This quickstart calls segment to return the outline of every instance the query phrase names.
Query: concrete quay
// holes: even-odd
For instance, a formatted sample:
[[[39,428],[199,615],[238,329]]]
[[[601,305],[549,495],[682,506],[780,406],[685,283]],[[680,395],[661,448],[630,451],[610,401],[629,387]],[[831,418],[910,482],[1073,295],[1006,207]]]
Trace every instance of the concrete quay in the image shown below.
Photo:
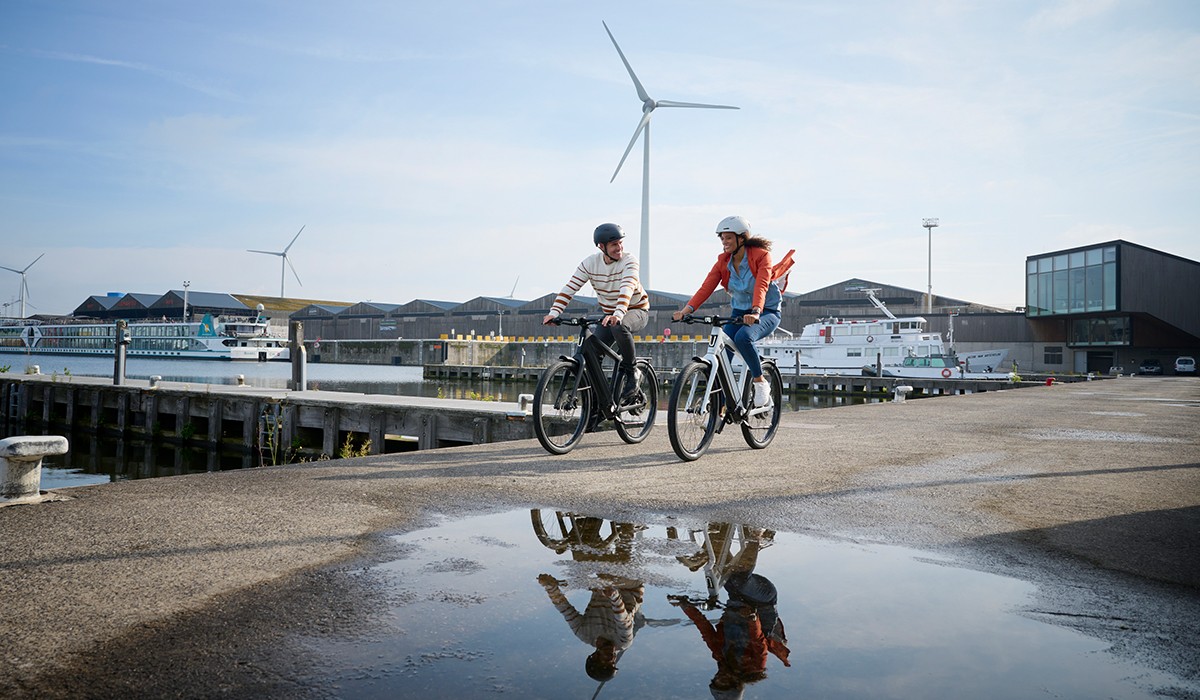
[[[271,452],[263,463],[279,463],[304,458],[335,457],[346,442],[371,454],[483,443],[533,437],[532,425],[523,409],[515,403],[308,390],[298,391],[219,384],[126,380],[119,387],[106,378],[47,375],[0,375],[0,417],[21,424],[77,427],[96,433],[147,439],[163,439],[206,446]]]
[[[735,431],[725,431],[699,462],[681,463],[673,454],[661,425],[642,445],[626,446],[612,432],[588,434],[570,455],[553,457],[528,440],[81,487],[58,492],[66,500],[0,508],[0,698],[212,697],[255,698],[337,697],[321,684],[323,660],[297,643],[298,635],[357,634],[388,604],[363,567],[396,558],[386,534],[420,528],[433,513],[460,514],[551,506],[633,521],[661,522],[664,515],[753,524],[845,542],[880,542],[939,552],[961,566],[1009,575],[1036,584],[1036,598],[1022,614],[1107,640],[1115,653],[1175,674],[1181,681],[1166,697],[1200,698],[1200,393],[1200,378],[1124,377],[1110,380],[786,413],[776,441],[764,451],[750,451]]]

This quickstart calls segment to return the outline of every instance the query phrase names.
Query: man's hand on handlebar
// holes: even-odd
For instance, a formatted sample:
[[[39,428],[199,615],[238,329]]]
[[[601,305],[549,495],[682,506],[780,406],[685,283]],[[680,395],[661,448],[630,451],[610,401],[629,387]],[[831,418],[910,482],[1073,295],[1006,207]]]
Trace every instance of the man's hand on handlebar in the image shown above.
[[[558,317],[550,314],[547,314],[542,321],[543,325],[554,325],[558,323]]]
[[[601,326],[609,327],[617,325],[620,323],[620,319],[618,319],[613,315],[605,315],[601,322]]]

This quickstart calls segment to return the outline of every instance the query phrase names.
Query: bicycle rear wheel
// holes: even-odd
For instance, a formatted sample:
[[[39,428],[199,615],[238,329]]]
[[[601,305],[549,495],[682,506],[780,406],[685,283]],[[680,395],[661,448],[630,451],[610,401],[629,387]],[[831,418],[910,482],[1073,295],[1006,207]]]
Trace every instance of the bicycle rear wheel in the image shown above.
[[[750,409],[752,414],[743,421],[741,427],[744,439],[752,449],[762,449],[769,445],[776,433],[782,412],[782,381],[781,374],[773,362],[764,362],[762,367],[764,375],[770,384],[770,394],[772,403],[770,409],[764,412],[755,414],[755,408]]]
[[[570,451],[582,437],[592,410],[592,393],[585,377],[576,390],[578,374],[581,370],[574,362],[560,361],[547,368],[543,373],[535,390],[533,408],[534,429],[538,440],[545,449],[553,454],[564,454]]]
[[[698,361],[693,361],[685,367],[676,380],[669,400],[668,413],[668,434],[673,450],[683,461],[695,461],[706,451],[714,436],[718,418],[720,394],[719,383],[710,383],[708,364]]]
[[[635,369],[635,378],[639,398],[632,404],[623,405],[619,408],[615,422],[615,429],[622,440],[629,444],[636,444],[645,440],[654,426],[657,412],[658,391],[656,378],[652,367],[646,362],[638,362]]]

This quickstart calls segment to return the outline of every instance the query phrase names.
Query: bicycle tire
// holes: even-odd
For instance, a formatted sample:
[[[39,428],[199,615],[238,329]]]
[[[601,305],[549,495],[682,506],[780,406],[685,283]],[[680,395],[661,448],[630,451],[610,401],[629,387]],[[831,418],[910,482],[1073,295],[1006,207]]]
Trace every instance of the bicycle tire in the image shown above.
[[[635,373],[639,398],[636,403],[620,406],[614,426],[621,439],[628,444],[638,444],[645,440],[654,426],[657,413],[658,391],[656,376],[649,362],[639,361],[636,365]]]
[[[742,434],[747,444],[754,449],[763,449],[771,443],[777,431],[782,411],[782,378],[778,369],[773,362],[764,362],[762,367],[764,375],[770,384],[770,393],[772,402],[771,411],[755,416],[748,416],[741,423]]]
[[[533,529],[539,541],[548,548],[560,554],[570,548],[570,543],[568,530],[562,511],[543,511],[539,509],[531,509],[531,517]]]
[[[537,439],[548,452],[558,455],[566,454],[578,443],[585,431],[592,411],[592,392],[585,374],[579,384],[578,392],[575,388],[577,373],[582,370],[575,363],[563,360],[551,365],[543,372],[534,393],[533,414],[534,428]]]
[[[719,376],[710,387],[709,366],[705,363],[697,360],[688,364],[676,379],[668,405],[668,435],[673,449],[679,458],[685,461],[693,461],[702,456],[712,442],[717,427],[719,400]]]

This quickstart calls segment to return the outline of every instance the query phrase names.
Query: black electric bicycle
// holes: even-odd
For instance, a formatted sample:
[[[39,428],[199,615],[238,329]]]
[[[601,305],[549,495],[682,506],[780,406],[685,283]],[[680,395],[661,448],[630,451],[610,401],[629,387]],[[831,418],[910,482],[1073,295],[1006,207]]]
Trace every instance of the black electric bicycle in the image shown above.
[[[737,377],[727,354],[727,348],[740,356],[732,340],[723,330],[724,324],[740,322],[740,318],[713,316],[697,317],[683,316],[682,323],[704,323],[712,326],[708,350],[704,357],[695,357],[680,373],[675,382],[668,406],[668,434],[675,453],[684,461],[694,461],[704,454],[715,436],[728,424],[739,423],[744,439],[751,448],[762,449],[769,445],[775,435],[781,416],[782,378],[772,358],[761,359],[763,372],[770,384],[771,405],[760,407],[752,406],[753,387],[748,372],[743,370]]]
[[[572,325],[580,328],[575,355],[562,357],[543,371],[534,394],[533,413],[535,434],[543,447],[553,454],[566,454],[579,442],[583,434],[602,420],[612,420],[618,434],[626,443],[635,444],[643,441],[653,427],[657,411],[657,377],[648,359],[638,357],[635,364],[636,397],[629,403],[617,404],[623,388],[618,385],[620,355],[611,347],[602,343],[587,343],[587,339],[593,335],[592,326],[599,325],[602,319],[582,317],[570,319],[560,317],[553,322],[557,325]],[[614,360],[611,375],[606,375],[604,365],[605,358]],[[592,348],[599,348],[604,354],[596,353]]]

